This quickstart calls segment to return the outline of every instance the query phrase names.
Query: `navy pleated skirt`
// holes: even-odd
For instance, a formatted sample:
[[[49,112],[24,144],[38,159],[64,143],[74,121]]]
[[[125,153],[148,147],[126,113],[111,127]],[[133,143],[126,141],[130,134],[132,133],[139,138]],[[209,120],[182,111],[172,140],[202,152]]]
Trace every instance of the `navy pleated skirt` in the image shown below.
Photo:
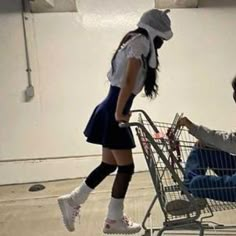
[[[98,105],[93,112],[85,129],[84,133],[87,138],[87,142],[93,143],[95,144],[99,144],[106,148],[113,149],[130,149],[135,147],[135,144],[132,132],[130,128],[120,128],[117,121],[115,119],[115,113],[117,101],[119,95],[120,87],[111,86],[108,95],[103,102]],[[123,112],[123,114],[128,114],[131,108],[133,100],[136,95],[131,95],[127,102]]]

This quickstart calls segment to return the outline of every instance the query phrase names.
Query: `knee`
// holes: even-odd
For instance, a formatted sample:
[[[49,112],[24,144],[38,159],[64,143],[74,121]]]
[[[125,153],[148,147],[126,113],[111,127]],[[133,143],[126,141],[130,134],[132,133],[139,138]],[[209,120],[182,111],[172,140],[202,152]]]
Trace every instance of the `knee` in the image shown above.
[[[195,148],[193,149],[192,149],[189,155],[187,160],[187,164],[197,164],[202,168],[207,168],[209,164],[210,159],[212,155],[211,154],[208,150],[203,149],[199,148]]]
[[[200,153],[202,149],[199,148],[199,147],[195,147],[191,150],[190,155],[195,155],[199,156],[199,152]]]
[[[199,163],[201,158],[201,153],[199,148],[196,148],[192,149],[188,156],[187,161],[188,165],[190,163],[195,163],[195,162]]]
[[[134,172],[134,165],[132,162],[131,164],[122,166],[118,166],[118,173],[123,173],[132,175]]]
[[[99,167],[99,168],[101,171],[103,173],[107,175],[111,174],[113,172],[117,169],[117,166],[116,165],[112,165],[104,162],[102,162]]]
[[[189,156],[189,158],[192,158],[197,159],[201,161],[205,159],[206,159],[207,153],[207,151],[203,149],[199,148],[193,148],[190,153]]]
[[[130,180],[134,172],[135,167],[133,163],[130,163],[132,164],[122,166],[118,166],[118,170],[117,173],[120,174],[124,174],[130,176]]]

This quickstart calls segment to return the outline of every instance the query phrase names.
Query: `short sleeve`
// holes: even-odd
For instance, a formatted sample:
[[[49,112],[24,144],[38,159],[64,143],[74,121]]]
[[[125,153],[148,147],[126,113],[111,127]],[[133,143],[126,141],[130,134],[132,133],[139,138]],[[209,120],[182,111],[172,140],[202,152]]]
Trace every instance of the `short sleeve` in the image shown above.
[[[149,41],[146,37],[142,35],[140,35],[133,37],[128,43],[126,48],[126,52],[127,58],[134,58],[141,59],[143,54],[146,58],[149,52],[150,44],[149,46]]]

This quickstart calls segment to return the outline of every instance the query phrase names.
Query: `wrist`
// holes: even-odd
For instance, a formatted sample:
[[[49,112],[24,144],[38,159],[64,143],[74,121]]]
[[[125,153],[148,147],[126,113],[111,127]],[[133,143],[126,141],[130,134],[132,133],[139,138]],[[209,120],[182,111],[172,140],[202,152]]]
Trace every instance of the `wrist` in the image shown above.
[[[122,115],[122,113],[118,111],[117,112],[116,110],[115,115],[118,116]]]
[[[122,110],[118,109],[115,111],[115,114],[119,115],[123,115],[123,114]]]

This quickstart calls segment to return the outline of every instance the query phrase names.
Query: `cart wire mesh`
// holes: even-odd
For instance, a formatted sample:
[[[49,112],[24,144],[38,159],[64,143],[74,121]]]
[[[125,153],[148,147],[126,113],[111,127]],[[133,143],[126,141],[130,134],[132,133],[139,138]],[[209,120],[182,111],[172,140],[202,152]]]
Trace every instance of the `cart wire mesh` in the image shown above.
[[[170,228],[180,225],[187,225],[195,222],[197,225],[199,218],[201,223],[205,219],[213,216],[215,212],[231,210],[236,208],[236,202],[228,202],[218,201],[211,199],[200,199],[196,198],[189,192],[184,183],[184,170],[187,159],[192,149],[199,145],[195,137],[194,137],[185,129],[177,129],[176,124],[180,116],[177,114],[173,122],[171,123],[152,121],[148,115],[143,110],[139,116],[138,122],[134,123],[130,123],[130,126],[136,126],[136,131],[151,177],[156,193],[156,195],[145,217],[144,224],[146,219],[150,214],[152,207],[158,198],[160,206],[165,217],[165,221],[163,225]],[[208,170],[207,175],[216,175],[212,170]],[[218,152],[215,148],[214,152]],[[202,231],[200,235],[204,235]],[[173,203],[175,203],[173,208]]]

